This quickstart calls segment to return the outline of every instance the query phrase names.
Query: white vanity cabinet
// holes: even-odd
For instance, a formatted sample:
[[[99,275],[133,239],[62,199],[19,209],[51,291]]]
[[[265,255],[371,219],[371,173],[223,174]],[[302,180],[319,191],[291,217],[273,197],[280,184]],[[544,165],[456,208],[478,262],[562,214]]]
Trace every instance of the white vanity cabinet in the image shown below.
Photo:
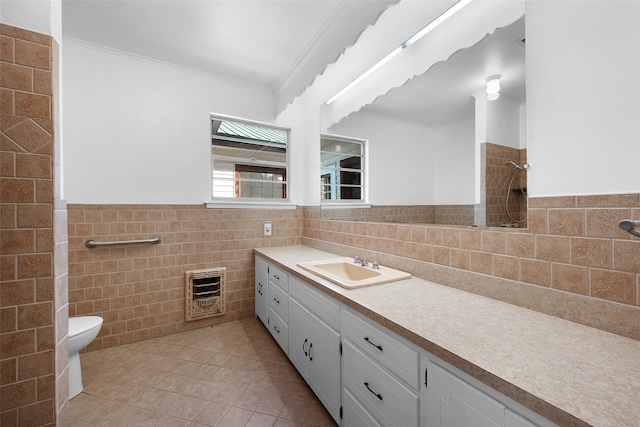
[[[342,315],[343,358],[342,369],[343,396],[356,400],[343,408],[343,426],[358,426],[368,418],[375,420],[375,425],[405,427],[418,427],[420,417],[419,376],[419,352],[397,339],[382,327],[344,308]]]
[[[426,368],[428,381],[426,404],[426,425],[436,427],[457,427],[462,426],[495,427],[504,426],[504,416],[506,407],[436,364],[429,361]]]
[[[269,304],[268,300],[269,272],[269,265],[267,261],[257,255],[255,258],[255,314],[268,329],[268,322]]]
[[[464,426],[483,427],[554,427],[553,423],[393,332],[376,322],[256,255],[256,314],[266,326],[318,398],[339,425],[346,427],[456,427]]]
[[[255,260],[255,313],[276,340],[286,354],[288,351],[288,281],[289,275],[281,269],[256,255]]]
[[[552,427],[556,425],[525,407],[428,353],[423,352],[421,364],[424,370],[424,379],[427,385],[423,394],[423,405],[421,409],[421,416],[423,420],[423,426],[434,427],[457,427],[462,426],[495,427]]]
[[[334,301],[307,285],[294,278],[290,278],[289,323],[289,357],[294,365],[336,422],[340,423],[340,408],[341,404],[340,383],[340,334],[332,325],[335,321],[325,321],[336,315],[339,323],[340,306]]]

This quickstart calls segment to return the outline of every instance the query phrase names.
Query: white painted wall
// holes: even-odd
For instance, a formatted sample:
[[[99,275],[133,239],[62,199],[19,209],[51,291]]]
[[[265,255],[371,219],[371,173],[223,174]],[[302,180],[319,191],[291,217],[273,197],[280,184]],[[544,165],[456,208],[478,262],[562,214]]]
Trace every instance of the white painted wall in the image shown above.
[[[544,196],[640,192],[640,60],[640,1],[527,1],[527,50],[528,158],[531,168],[527,173],[529,196]]]
[[[60,42],[61,36],[61,0],[2,0],[0,3],[0,22],[9,25],[52,36]]]
[[[171,66],[72,43],[65,43],[64,58],[65,196],[70,203],[201,203],[210,198],[209,112],[217,112],[271,122],[275,103],[271,94],[259,88],[242,87]],[[640,1],[548,1],[528,0],[527,5],[527,138],[528,159],[532,166],[528,173],[528,189],[531,196],[640,192],[640,119]],[[357,61],[327,68],[327,75],[320,78],[277,119],[279,124],[292,126],[292,176],[295,180],[290,189],[293,203],[316,206],[319,202],[319,107],[346,79],[346,70],[357,74],[367,63]],[[405,203],[409,195],[384,185],[387,179],[373,176],[371,186],[381,193],[371,193],[372,203]],[[380,151],[372,143],[371,168],[381,159],[393,158],[396,170],[402,162],[396,151]],[[422,158],[421,145],[415,145],[411,161]],[[438,196],[425,196],[425,203],[433,203]],[[411,68],[405,76],[394,76],[400,80],[415,72]],[[384,94],[389,88],[383,85],[377,89]]]
[[[374,205],[406,205],[433,204],[435,200],[434,189],[434,167],[436,159],[434,155],[437,142],[437,133],[431,128],[378,115],[365,112],[358,112],[329,128],[328,133],[330,134],[368,140],[367,151],[369,202]]]
[[[474,144],[475,122],[474,116],[467,119],[443,125],[437,129],[437,143],[430,154],[433,158],[434,186],[434,205],[469,205],[474,204],[474,187],[475,143]]]
[[[520,133],[520,105],[500,99],[493,101],[487,101],[487,109],[486,113],[487,129],[486,142],[514,148],[518,149],[521,148]]]
[[[214,112],[263,121],[273,121],[274,99],[266,89],[240,86],[185,69],[65,39],[64,60],[64,94],[65,104],[64,127],[64,155],[65,197],[69,203],[194,203],[199,204],[212,198],[209,113]]]

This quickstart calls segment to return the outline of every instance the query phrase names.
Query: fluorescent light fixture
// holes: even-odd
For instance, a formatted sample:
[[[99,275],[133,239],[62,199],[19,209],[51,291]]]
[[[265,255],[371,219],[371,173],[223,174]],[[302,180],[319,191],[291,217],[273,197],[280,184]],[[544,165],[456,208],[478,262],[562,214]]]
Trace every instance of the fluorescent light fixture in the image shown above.
[[[379,68],[398,54],[403,50],[423,37],[456,13],[471,2],[473,0],[460,0],[436,18],[415,34],[408,39],[386,56],[362,74],[328,100],[325,104],[329,105],[341,96],[359,83]]]
[[[434,29],[439,25],[445,21],[471,2],[473,0],[460,0],[452,6],[411,37],[402,44],[406,47],[414,43],[421,38]]]
[[[401,45],[395,49],[390,53],[354,80],[348,85],[340,91],[327,101],[327,106],[333,102],[341,96],[359,83],[375,71],[394,57],[405,48]]]

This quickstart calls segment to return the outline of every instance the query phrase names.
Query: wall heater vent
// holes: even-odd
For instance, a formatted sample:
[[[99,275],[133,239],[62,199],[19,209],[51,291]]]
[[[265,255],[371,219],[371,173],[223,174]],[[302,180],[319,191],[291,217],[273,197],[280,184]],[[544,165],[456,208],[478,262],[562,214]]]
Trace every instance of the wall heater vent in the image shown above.
[[[225,281],[226,267],[219,268],[185,271],[185,321],[191,321],[224,314],[226,309],[225,298]]]

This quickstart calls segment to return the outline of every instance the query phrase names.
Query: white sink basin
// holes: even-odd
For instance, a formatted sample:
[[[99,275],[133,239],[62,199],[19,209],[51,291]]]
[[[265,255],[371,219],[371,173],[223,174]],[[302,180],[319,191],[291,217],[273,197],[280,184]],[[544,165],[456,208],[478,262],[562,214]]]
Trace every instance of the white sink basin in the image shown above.
[[[387,283],[411,278],[411,274],[380,265],[379,269],[373,269],[370,263],[367,267],[354,263],[352,259],[347,257],[342,257],[325,260],[296,263],[298,266],[310,272],[328,280],[346,289],[350,289]]]

